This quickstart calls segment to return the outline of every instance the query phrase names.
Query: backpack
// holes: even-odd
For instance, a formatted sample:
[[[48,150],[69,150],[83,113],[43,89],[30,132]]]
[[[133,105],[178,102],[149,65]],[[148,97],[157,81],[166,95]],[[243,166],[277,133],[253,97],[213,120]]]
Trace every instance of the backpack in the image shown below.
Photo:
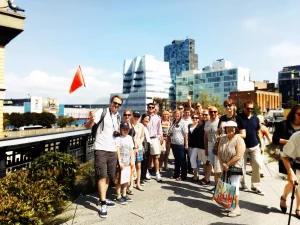
[[[92,128],[92,137],[95,138],[96,138],[97,128],[98,130],[99,125],[101,125],[100,129],[101,129],[102,132],[104,128],[104,119],[106,115],[107,111],[107,108],[104,108],[99,121],[98,123],[93,125]]]

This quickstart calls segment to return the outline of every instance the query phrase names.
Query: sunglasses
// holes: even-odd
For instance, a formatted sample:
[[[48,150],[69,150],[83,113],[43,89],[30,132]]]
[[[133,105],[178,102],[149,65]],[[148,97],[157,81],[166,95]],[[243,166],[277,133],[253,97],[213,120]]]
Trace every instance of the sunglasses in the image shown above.
[[[196,105],[197,108],[201,107],[199,106],[201,105]]]
[[[123,104],[121,103],[114,102],[112,103],[116,106],[121,106]]]
[[[149,109],[154,109],[155,107],[148,106]]]
[[[218,112],[216,111],[209,111],[209,113],[214,114],[212,113],[216,114]]]
[[[253,108],[247,108],[248,111],[253,111]]]
[[[208,114],[202,114],[202,116],[208,116]]]
[[[224,106],[225,108],[230,107],[233,105],[231,104],[225,104]]]
[[[131,114],[124,114],[124,116],[131,116]]]
[[[192,117],[192,119],[199,119],[199,117]]]
[[[179,110],[185,109],[183,108],[179,108]]]
[[[140,117],[139,115],[133,115],[133,117],[137,118],[141,118]]]

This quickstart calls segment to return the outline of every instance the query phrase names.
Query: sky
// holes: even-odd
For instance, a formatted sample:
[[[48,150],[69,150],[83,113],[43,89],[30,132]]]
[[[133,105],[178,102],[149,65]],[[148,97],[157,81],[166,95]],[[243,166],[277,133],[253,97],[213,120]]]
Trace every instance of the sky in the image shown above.
[[[5,47],[5,74],[6,98],[27,98],[31,96],[40,96],[57,98],[61,104],[95,104],[108,103],[110,93],[122,93],[122,72],[124,60],[145,55],[154,55],[156,59],[163,60],[164,46],[170,44],[174,40],[182,40],[188,37],[195,40],[195,51],[198,55],[199,69],[212,64],[214,60],[222,58],[231,62],[235,66],[248,67],[251,71],[251,79],[255,81],[269,80],[276,83],[278,73],[284,66],[300,64],[300,21],[299,17],[300,7],[300,0],[294,0],[192,0],[183,1],[175,0],[153,0],[149,1],[133,0],[128,1],[118,0],[92,0],[88,1],[68,0],[53,0],[49,1],[27,0],[15,0],[14,3],[25,10],[25,30]],[[86,87],[81,87],[72,94],[68,92],[78,65],[80,65],[86,82]]]

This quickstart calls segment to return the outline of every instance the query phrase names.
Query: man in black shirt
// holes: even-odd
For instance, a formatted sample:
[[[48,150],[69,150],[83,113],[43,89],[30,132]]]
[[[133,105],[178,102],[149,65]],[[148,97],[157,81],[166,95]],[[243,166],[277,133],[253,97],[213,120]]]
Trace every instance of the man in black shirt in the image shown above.
[[[259,120],[253,113],[253,108],[254,104],[251,100],[244,103],[244,112],[239,114],[239,115],[246,131],[246,136],[244,139],[246,145],[246,149],[244,157],[244,166],[242,182],[242,188],[244,191],[248,191],[248,188],[246,184],[245,177],[246,172],[247,154],[249,154],[252,162],[252,167],[251,190],[257,194],[264,195],[264,194],[259,187],[260,183],[260,171],[261,165],[260,158],[263,153],[262,140],[260,129],[261,129],[260,125]]]

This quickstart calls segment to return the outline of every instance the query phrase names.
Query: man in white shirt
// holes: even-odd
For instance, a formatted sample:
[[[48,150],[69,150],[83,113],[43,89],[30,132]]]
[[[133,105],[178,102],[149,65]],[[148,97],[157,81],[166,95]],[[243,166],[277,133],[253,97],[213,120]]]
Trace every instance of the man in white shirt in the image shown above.
[[[119,131],[119,126],[120,116],[118,112],[119,108],[123,104],[123,99],[119,96],[112,96],[110,103],[110,107],[105,111],[107,111],[103,120],[104,124],[103,126],[98,126],[95,139],[94,145],[95,173],[98,179],[98,189],[101,208],[100,211],[100,217],[107,218],[107,207],[115,207],[115,204],[111,202],[106,200],[106,195],[109,184],[109,179],[113,180],[115,175],[117,160],[117,148],[115,138]],[[104,110],[100,108],[96,113],[90,110],[89,116],[90,120],[87,122],[86,127],[91,128],[96,124],[98,124]]]

